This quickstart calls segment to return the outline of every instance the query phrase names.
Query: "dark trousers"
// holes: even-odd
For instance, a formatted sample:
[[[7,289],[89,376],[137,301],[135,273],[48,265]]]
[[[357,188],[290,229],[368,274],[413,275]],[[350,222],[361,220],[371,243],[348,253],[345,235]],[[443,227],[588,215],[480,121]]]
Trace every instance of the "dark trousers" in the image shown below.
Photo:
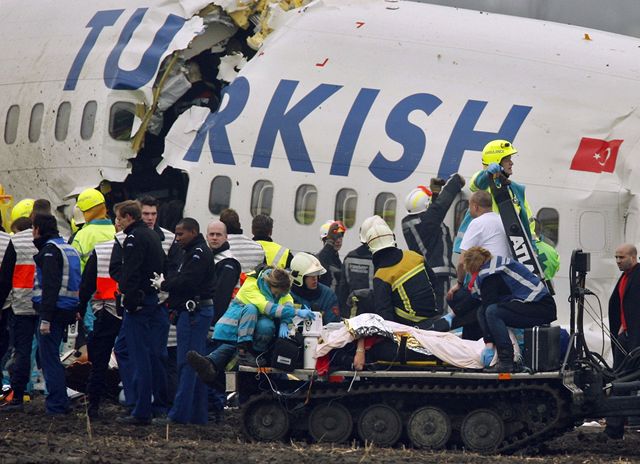
[[[138,312],[126,314],[125,332],[127,347],[135,368],[135,375],[134,379],[136,400],[132,415],[140,419],[149,419],[156,415],[167,413],[168,404],[167,391],[166,365],[167,349],[166,345],[169,327],[168,313],[164,307],[157,304],[143,306]]]
[[[624,433],[624,426],[627,418],[624,416],[614,416],[606,418],[606,428],[605,430],[607,434],[613,437],[622,437]],[[624,355],[616,347],[614,342],[612,342],[612,350],[614,359],[613,368],[617,369],[624,359]],[[615,336],[618,342],[627,353],[636,347],[631,345],[625,333]]]
[[[438,274],[435,281],[433,285],[436,301],[436,306],[440,314],[446,314],[447,304],[446,295],[449,290],[450,286],[450,276],[447,274]]]
[[[128,314],[125,310],[119,332],[116,338],[114,346],[114,351],[118,365],[118,372],[123,386],[123,390],[125,398],[125,405],[130,408],[133,408],[136,402],[135,383],[135,367],[127,345],[126,330],[126,326],[128,322]]]
[[[555,318],[551,319],[542,311],[538,311],[539,306],[542,308],[541,304],[535,302],[525,303],[517,301],[513,301],[506,303],[494,304],[490,305],[486,308],[481,308],[478,312],[478,321],[484,332],[490,334],[497,348],[511,348],[512,344],[507,327],[522,328],[527,328],[550,323]],[[527,311],[522,309],[527,307]]]
[[[11,324],[11,329],[13,337],[14,349],[14,360],[10,375],[11,386],[14,392],[14,398],[22,399],[31,374],[31,356],[34,336],[38,327],[39,316],[17,315],[13,314]]]
[[[43,335],[38,332],[39,352],[39,357],[48,393],[45,401],[46,411],[49,414],[63,414],[68,411],[69,403],[66,388],[64,368],[60,360],[60,347],[68,322],[61,322],[53,320],[50,324],[50,334]]]
[[[167,376],[168,394],[168,398],[169,404],[172,404],[175,398],[177,390],[178,382],[177,354],[177,346],[167,346],[167,362],[165,367]]]
[[[4,310],[0,309],[0,372],[4,367],[4,358],[9,349],[12,344],[10,331],[9,329],[10,325],[10,321],[12,314],[11,309],[8,308]]]
[[[94,314],[96,318],[94,322],[93,329],[89,336],[87,346],[89,359],[91,366],[87,387],[87,391],[89,398],[90,407],[98,407],[101,399],[104,393],[106,375],[111,354],[117,336],[120,330],[122,322],[120,319],[114,316],[105,309],[103,309]]]
[[[205,424],[208,418],[208,410],[207,387],[197,376],[195,372],[186,361],[187,352],[193,350],[202,355],[206,354],[207,346],[207,334],[214,313],[213,306],[206,306],[193,314],[182,310],[178,316],[177,331],[177,362],[179,381],[173,405],[168,415],[171,420],[180,423]]]

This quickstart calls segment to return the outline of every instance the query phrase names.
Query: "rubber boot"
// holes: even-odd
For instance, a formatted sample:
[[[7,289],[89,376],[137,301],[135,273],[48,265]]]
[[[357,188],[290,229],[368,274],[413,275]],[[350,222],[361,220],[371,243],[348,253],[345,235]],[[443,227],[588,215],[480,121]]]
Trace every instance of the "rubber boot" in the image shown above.
[[[514,352],[512,344],[507,346],[497,346],[498,363],[496,365],[485,370],[486,372],[503,373],[510,373],[514,372]]]

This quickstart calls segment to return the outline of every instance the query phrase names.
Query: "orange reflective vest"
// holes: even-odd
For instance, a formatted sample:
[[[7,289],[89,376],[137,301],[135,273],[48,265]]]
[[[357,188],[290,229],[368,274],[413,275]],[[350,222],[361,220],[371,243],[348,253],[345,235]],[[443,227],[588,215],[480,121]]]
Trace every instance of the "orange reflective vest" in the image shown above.
[[[36,315],[32,301],[34,283],[36,268],[33,257],[39,252],[33,243],[33,239],[32,228],[19,232],[12,236],[11,241],[16,254],[16,260],[13,274],[11,298],[11,304],[14,314],[19,315]]]

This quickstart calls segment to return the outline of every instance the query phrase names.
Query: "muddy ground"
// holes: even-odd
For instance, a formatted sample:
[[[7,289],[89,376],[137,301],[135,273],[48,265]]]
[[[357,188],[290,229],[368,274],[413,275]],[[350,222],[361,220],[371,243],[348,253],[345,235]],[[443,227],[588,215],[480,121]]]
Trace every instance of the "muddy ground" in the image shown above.
[[[59,418],[51,418],[44,415],[43,398],[36,398],[23,413],[0,413],[0,463],[30,463],[34,462],[63,463],[151,462],[156,463],[178,462],[185,464],[194,462],[211,463],[258,463],[262,464],[344,463],[542,463],[640,463],[640,433],[629,429],[624,440],[601,442],[596,438],[602,429],[597,427],[583,427],[547,443],[544,449],[512,456],[485,456],[461,451],[429,452],[404,448],[386,449],[353,445],[349,446],[312,445],[302,442],[269,444],[247,443],[239,432],[239,410],[227,410],[223,424],[202,426],[154,425],[146,427],[124,426],[115,423],[114,419],[124,411],[117,405],[105,405],[103,420],[91,423],[91,438],[82,404],[77,404],[72,414]]]

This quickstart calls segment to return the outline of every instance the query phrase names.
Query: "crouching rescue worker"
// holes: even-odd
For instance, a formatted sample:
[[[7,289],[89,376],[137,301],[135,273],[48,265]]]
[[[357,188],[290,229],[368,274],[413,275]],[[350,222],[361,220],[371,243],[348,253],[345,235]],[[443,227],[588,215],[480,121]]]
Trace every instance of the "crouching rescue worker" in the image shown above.
[[[206,353],[207,332],[211,323],[214,313],[213,297],[214,263],[213,255],[205,239],[201,233],[198,222],[191,218],[184,218],[177,225],[175,231],[176,241],[184,251],[182,261],[177,271],[165,279],[161,273],[152,280],[152,284],[156,289],[169,292],[169,308],[177,313],[177,356],[178,386],[174,401],[167,418],[168,422],[183,423],[206,424],[208,415],[207,387],[198,380],[194,371],[186,362],[187,352]]]
[[[401,250],[396,247],[395,237],[391,229],[385,224],[375,224],[367,233],[367,244],[372,253],[375,272],[373,283],[375,307],[375,312],[386,320],[390,320],[403,324],[420,327],[427,323],[430,319],[440,314],[436,304],[436,298],[432,282],[435,282],[435,275],[422,255],[413,251]]]
[[[494,256],[487,250],[481,247],[472,247],[462,255],[465,270],[472,275],[474,296],[481,299],[482,305],[478,312],[478,321],[482,330],[486,347],[482,355],[484,361],[493,356],[493,346],[498,351],[498,365],[490,370],[497,372],[514,372],[514,350],[507,327],[528,328],[552,322],[556,319],[556,305],[545,284],[523,265],[512,259]]]
[[[319,282],[319,277],[327,272],[316,257],[308,253],[300,252],[293,257],[291,264],[291,275],[293,279],[293,284],[291,288],[291,292],[294,302],[300,306],[310,308],[323,314],[323,324],[334,322],[338,322],[341,320],[337,297],[335,293],[327,286]]]
[[[316,317],[310,309],[294,309],[293,299],[290,294],[291,278],[285,269],[268,267],[259,272],[248,275],[243,285],[225,313],[215,325],[213,339],[218,345],[206,358],[195,351],[187,352],[187,360],[205,383],[215,384],[217,373],[223,371],[226,365],[233,357],[237,351],[239,364],[257,367],[261,360],[260,355],[266,351],[276,332],[276,321],[279,321],[278,335],[283,338],[288,337],[289,325],[295,316],[312,320]]]
[[[76,320],[81,276],[80,254],[59,235],[56,219],[51,215],[36,215],[33,221],[33,237],[38,253],[34,258],[36,266],[36,277],[32,297],[34,308],[39,313],[39,354],[48,393],[45,403],[47,415],[66,414],[69,408],[69,402],[66,389],[64,368],[60,360],[60,347],[66,327]]]

